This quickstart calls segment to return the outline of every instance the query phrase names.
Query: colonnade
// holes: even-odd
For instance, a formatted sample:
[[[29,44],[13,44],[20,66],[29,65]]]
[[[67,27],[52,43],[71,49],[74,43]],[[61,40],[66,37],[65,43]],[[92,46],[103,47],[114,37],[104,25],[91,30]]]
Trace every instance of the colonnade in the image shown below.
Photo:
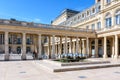
[[[22,60],[26,60],[26,34],[28,33],[22,33],[22,44],[21,55],[22,53],[21,58]],[[9,42],[8,38],[9,40],[8,34],[9,36],[9,32],[5,32],[4,35],[5,33],[5,60],[9,60],[9,55],[10,57],[9,50]],[[42,52],[41,48],[42,50],[41,43],[42,45],[41,39],[42,41],[41,34],[37,34],[38,36],[38,59],[41,58],[41,50]]]
[[[119,45],[118,41],[119,42],[117,33],[116,35],[112,36],[112,53],[111,57],[117,59],[119,56],[118,52],[119,54],[119,46],[117,45]],[[104,38],[104,53],[103,57],[106,58],[108,57],[107,52],[107,39],[108,39],[106,35]]]
[[[48,40],[47,44],[48,42],[47,49],[47,53],[50,59],[53,58],[51,59],[55,59],[57,54],[63,54],[74,53],[72,54],[76,53],[80,54],[80,53],[88,55],[88,57],[90,56],[91,52],[90,48],[91,46],[90,39],[89,37],[85,38],[79,37],[63,36],[59,36],[53,35],[52,36],[48,36]],[[111,57],[114,58],[118,58],[119,47],[118,46],[119,44],[118,43],[119,39],[118,41],[118,35],[114,35],[113,37],[112,35],[112,53]],[[24,61],[26,58],[26,33],[22,33],[22,53],[21,51],[22,55],[21,57]],[[9,43],[8,36],[9,32],[5,32],[4,35],[5,33],[5,38],[4,36],[5,42],[5,60],[9,60],[9,46],[8,41]],[[41,47],[42,41],[42,34],[37,34],[38,36],[38,43],[37,41],[38,45],[38,58],[41,58],[42,54],[42,45]],[[107,50],[107,36],[105,36],[104,39],[104,46],[103,44],[104,48],[103,47],[104,52],[103,57],[106,58],[108,57]],[[95,57],[98,57],[98,40],[97,38],[93,40],[95,40]],[[56,37],[60,39],[57,42]]]
[[[47,53],[45,53],[49,55],[49,58],[56,58],[56,55],[59,54],[66,54],[71,53],[75,54],[76,53],[80,54],[81,53],[87,55],[89,56],[87,57],[89,57],[91,53],[90,50],[90,38],[86,37],[88,38],[77,37],[63,36],[58,36],[52,35],[54,36],[48,36],[48,45],[44,46],[47,47]],[[94,39],[95,41],[95,55],[93,56],[98,57],[98,39]],[[55,39],[58,38],[58,41]]]

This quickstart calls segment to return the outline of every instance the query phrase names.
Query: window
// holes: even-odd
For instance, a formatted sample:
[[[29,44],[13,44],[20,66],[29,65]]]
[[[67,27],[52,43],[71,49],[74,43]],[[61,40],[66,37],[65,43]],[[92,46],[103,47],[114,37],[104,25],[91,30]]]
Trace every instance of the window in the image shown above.
[[[86,15],[82,14],[82,18],[86,17],[84,16]]]
[[[94,32],[95,28],[95,24],[92,24],[92,29]]]
[[[97,0],[97,2],[100,2],[102,0]]]
[[[117,10],[115,14],[116,16],[116,23],[117,25],[120,24],[120,10]]]
[[[111,19],[112,21],[111,15],[112,14],[108,13],[105,18],[107,19],[105,19],[106,23],[106,28],[110,28],[112,26],[112,22]]]
[[[31,44],[31,42],[30,38],[27,38],[26,42],[27,44]]]
[[[21,44],[22,43],[22,39],[21,38],[17,38],[17,44]]]
[[[89,28],[89,26],[86,26],[87,31]]]
[[[87,12],[87,16],[89,16],[90,12],[88,10]]]
[[[97,29],[100,30],[101,28],[101,22],[98,22],[97,25]]]
[[[110,3],[112,1],[110,0],[106,0],[106,3]]]
[[[92,13],[95,13],[95,8],[93,8],[92,11]]]

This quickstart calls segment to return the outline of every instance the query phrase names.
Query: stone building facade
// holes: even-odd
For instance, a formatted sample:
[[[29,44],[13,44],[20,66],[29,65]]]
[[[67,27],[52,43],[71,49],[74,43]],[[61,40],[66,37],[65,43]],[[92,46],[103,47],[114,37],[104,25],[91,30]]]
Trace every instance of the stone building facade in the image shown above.
[[[32,58],[32,53],[35,52],[38,54],[38,58],[58,58],[59,55],[66,54],[81,54],[81,53],[87,56],[88,57],[100,57],[107,58],[109,57],[117,59],[119,57],[120,53],[120,4],[120,0],[95,0],[95,4],[91,7],[81,12],[76,11],[68,9],[64,11],[61,15],[54,20],[53,20],[51,25],[33,23],[31,22],[27,22],[12,20],[7,20],[1,19],[0,22],[0,59],[7,60],[14,58],[10,55],[12,55],[16,54],[21,59],[29,59],[27,58],[30,53]],[[3,55],[2,59],[1,55]]]

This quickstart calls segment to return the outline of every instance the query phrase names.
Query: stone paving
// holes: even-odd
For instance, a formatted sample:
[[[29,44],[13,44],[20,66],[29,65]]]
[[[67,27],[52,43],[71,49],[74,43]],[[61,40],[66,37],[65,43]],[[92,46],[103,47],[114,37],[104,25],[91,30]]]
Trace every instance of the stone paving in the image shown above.
[[[88,70],[76,71],[64,72],[58,73],[54,73],[44,69],[41,67],[33,63],[35,61],[11,61],[7,62],[0,62],[0,80],[120,80],[120,67],[108,68],[96,69]]]

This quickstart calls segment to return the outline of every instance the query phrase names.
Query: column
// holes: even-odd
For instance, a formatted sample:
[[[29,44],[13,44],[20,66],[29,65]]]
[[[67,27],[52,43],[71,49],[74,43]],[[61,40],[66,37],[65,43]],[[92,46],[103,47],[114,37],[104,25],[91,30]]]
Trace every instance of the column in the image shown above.
[[[72,50],[73,48],[73,53],[75,53],[75,40],[73,43],[73,47]]]
[[[76,39],[76,53],[79,53],[79,50],[78,52],[79,48],[79,44],[78,37]]]
[[[82,42],[82,54],[85,54],[85,44],[83,39]]]
[[[68,51],[68,47],[67,40],[67,36],[65,36],[65,52],[67,55]]]
[[[55,59],[55,35],[53,35],[52,38],[52,54],[51,58],[54,59]]]
[[[72,50],[72,38],[70,38],[69,48],[69,50],[70,48],[69,53],[73,53]]]
[[[41,44],[41,38],[42,40],[41,35],[40,33],[38,36],[38,59],[42,58],[41,51],[41,47],[42,49]]]
[[[26,33],[23,33],[22,46],[23,46],[22,53],[22,57],[21,55],[22,60],[26,60]]]
[[[115,54],[114,58],[117,59],[118,57],[118,35],[115,35]]]
[[[80,39],[80,53],[82,57],[82,39]]]
[[[107,54],[107,39],[105,35],[104,40],[104,53],[103,58],[107,58],[108,57]]]
[[[101,0],[101,10],[105,9],[104,8],[104,0]]]
[[[89,38],[87,36],[86,41],[86,54],[89,55]]]
[[[114,58],[115,52],[115,36],[113,36],[112,45],[112,58]]]
[[[95,39],[95,57],[98,57],[98,39]]]
[[[60,37],[60,54],[62,54],[62,37]]]
[[[51,56],[51,38],[52,37],[48,36],[48,57],[50,60]]]
[[[112,26],[116,25],[115,24],[115,20],[114,11],[113,9],[112,16]]]
[[[9,60],[9,53],[8,44],[9,46],[8,41],[8,32],[5,32],[5,60]]]

